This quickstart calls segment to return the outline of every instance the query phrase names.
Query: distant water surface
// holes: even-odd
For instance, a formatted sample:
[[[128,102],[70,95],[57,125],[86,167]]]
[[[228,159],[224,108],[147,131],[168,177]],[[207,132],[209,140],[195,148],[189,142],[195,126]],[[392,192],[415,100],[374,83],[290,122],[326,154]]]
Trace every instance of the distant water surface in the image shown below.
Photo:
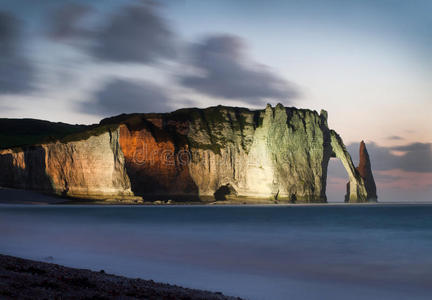
[[[258,206],[78,206],[54,205],[0,205],[0,253],[47,261],[74,267],[88,268],[133,277],[137,277],[215,291],[251,299],[430,299],[432,292],[432,205],[394,205],[379,205]]]

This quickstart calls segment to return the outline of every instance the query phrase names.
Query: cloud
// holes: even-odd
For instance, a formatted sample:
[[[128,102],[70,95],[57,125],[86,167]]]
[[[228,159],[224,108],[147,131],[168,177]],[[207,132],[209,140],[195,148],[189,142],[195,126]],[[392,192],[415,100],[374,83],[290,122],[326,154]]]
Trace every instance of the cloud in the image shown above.
[[[185,49],[179,47],[179,38],[171,29],[168,23],[159,14],[155,4],[144,3],[125,6],[118,9],[111,15],[106,17],[104,25],[98,28],[80,28],[78,23],[89,11],[88,7],[76,4],[67,6],[55,12],[53,34],[61,39],[81,38],[88,42],[79,44],[90,54],[101,61],[123,63],[137,63],[152,64],[162,59],[167,59],[180,62],[183,68],[177,76],[181,85],[210,96],[243,101],[249,104],[258,105],[263,105],[269,102],[281,102],[288,105],[290,100],[298,95],[298,91],[287,81],[273,73],[271,69],[248,58],[243,40],[238,37],[230,35],[218,35],[208,37],[200,43]],[[185,55],[191,59],[185,62],[178,60],[178,54],[180,50],[186,50]],[[184,75],[183,69],[193,67],[198,73]]]
[[[378,191],[378,196],[382,199],[394,201],[430,200],[429,194],[432,188],[432,143],[414,143],[402,146],[388,147],[380,146],[372,142],[367,144],[367,146]],[[342,164],[338,159],[329,164],[328,175],[328,194],[332,197],[345,192],[345,185],[348,180],[348,176]],[[353,143],[347,146],[355,164],[358,162],[359,150],[359,143]],[[394,154],[394,151],[400,151],[404,154]],[[405,191],[410,191],[408,195]]]
[[[16,110],[16,108],[12,107],[7,104],[3,103],[0,102],[0,111],[8,111],[8,112]]]
[[[426,152],[430,153],[431,151],[431,149],[432,143],[422,143],[416,142],[418,143],[407,144],[409,145],[395,146],[391,147],[391,149],[397,151],[417,152]]]
[[[408,145],[387,147],[380,146],[372,142],[367,144],[367,148],[370,156],[373,170],[387,170],[398,169],[409,172],[418,172],[423,173],[432,172],[432,143],[413,143]],[[358,161],[358,143],[354,143],[347,146],[347,148],[355,161]],[[397,151],[404,152],[400,155],[395,155],[392,151]]]
[[[103,61],[123,63],[152,63],[160,59],[175,57],[177,52],[175,39],[175,35],[171,30],[165,20],[159,15],[155,4],[149,3],[143,3],[125,6],[120,8],[111,15],[107,17],[105,24],[99,28],[80,27],[80,22],[88,13],[92,11],[91,7],[87,5],[74,3],[69,3],[54,12],[51,32],[52,37],[65,40],[75,38],[85,39],[89,41],[85,48],[86,52],[94,57]]]
[[[92,50],[93,55],[103,60],[118,62],[132,62],[151,63],[158,59],[175,57],[176,53],[174,35],[168,27],[165,21],[156,12],[154,5],[146,4],[125,7],[111,18],[101,32],[96,33],[96,45]]]
[[[400,169],[394,169],[392,170],[388,170],[376,171],[376,177],[380,184],[380,188],[417,189],[415,190],[424,189],[428,189],[432,188],[432,172],[427,173],[421,172],[414,172],[404,171]]]
[[[55,38],[64,40],[76,38],[85,39],[88,41],[84,49],[92,56],[103,61],[123,63],[152,63],[160,59],[169,58],[174,58],[176,54],[175,34],[171,30],[165,20],[159,15],[155,4],[147,3],[135,4],[122,7],[106,18],[106,22],[102,26],[94,28],[80,26],[80,21],[92,10],[90,6],[73,3],[69,3],[54,12],[51,27],[51,36]]]
[[[9,93],[13,94],[18,93],[22,93],[33,90],[34,68],[26,58],[22,57],[13,57],[6,58],[4,57],[0,58],[0,93]]]
[[[403,138],[399,136],[394,135],[392,136],[388,136],[387,139],[390,140],[403,140]]]
[[[288,82],[272,73],[270,69],[249,59],[245,53],[245,46],[243,40],[233,35],[218,35],[207,37],[202,43],[192,46],[191,53],[191,63],[202,72],[202,74],[181,76],[180,82],[185,86],[207,95],[231,99],[236,99],[243,100],[251,104],[264,104],[267,102],[266,98],[273,99],[286,103],[298,94],[297,90],[291,86]]]
[[[20,24],[14,16],[0,11],[0,94],[9,93],[9,94],[26,92],[33,89],[34,69],[28,58],[22,55],[20,45],[21,31]]]
[[[171,100],[165,92],[163,88],[154,84],[146,82],[138,82],[119,79],[115,79],[110,81],[100,90],[95,95],[95,100],[91,102],[87,102],[80,105],[80,110],[87,113],[103,116],[111,116],[123,113],[152,112],[166,112],[171,110],[170,104]]]
[[[16,43],[18,32],[18,22],[15,17],[4,12],[0,12],[0,53],[3,55],[12,55],[15,50]]]
[[[400,169],[408,171],[419,172],[432,172],[432,143],[415,143],[410,145],[393,147],[390,149],[397,151],[401,151],[406,152],[401,156],[397,156],[396,162],[396,166]]]
[[[77,3],[70,2],[62,6],[56,10],[54,12],[51,19],[51,29],[50,36],[56,39],[62,39],[78,37],[84,37],[88,36],[91,32],[83,28],[79,28],[79,23],[85,16],[91,12],[91,7],[85,4]]]

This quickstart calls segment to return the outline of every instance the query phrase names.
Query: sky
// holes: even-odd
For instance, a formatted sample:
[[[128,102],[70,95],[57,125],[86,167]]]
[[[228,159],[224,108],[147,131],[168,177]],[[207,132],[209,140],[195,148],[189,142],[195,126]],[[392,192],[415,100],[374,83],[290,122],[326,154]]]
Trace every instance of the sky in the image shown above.
[[[80,1],[38,0],[3,0],[0,5],[0,117],[15,118],[27,117],[72,123],[98,123],[103,117],[132,112],[165,112],[183,107],[224,105],[264,108],[266,103],[329,111],[329,126],[340,134],[356,163],[359,141],[365,140],[370,154],[380,201],[432,201],[432,7],[432,1],[366,0],[278,1],[235,0],[202,1],[198,0],[123,1],[107,0]],[[330,199],[343,199],[347,175],[338,162],[332,160],[329,172],[328,194]]]

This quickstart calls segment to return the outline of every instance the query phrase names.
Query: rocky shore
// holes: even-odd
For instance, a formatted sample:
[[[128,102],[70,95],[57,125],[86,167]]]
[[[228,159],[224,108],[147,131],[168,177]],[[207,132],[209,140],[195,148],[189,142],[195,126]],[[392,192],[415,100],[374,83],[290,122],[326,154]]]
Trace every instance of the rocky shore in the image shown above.
[[[103,271],[95,272],[90,270],[70,268],[54,264],[23,259],[4,255],[0,255],[0,299],[7,299],[210,299],[241,299],[225,296],[220,293],[184,288],[178,286],[154,282],[150,280],[134,279],[108,274]]]

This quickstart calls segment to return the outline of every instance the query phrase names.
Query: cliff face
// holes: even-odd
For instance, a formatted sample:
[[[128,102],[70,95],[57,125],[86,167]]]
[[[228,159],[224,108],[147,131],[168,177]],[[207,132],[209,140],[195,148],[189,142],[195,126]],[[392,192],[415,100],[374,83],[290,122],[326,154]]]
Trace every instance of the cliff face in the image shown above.
[[[230,109],[217,109],[218,122],[209,121],[204,118],[195,120],[187,136],[197,146],[191,148],[192,160],[190,166],[191,174],[199,189],[201,195],[211,196],[221,188],[226,190],[235,195],[253,198],[272,198],[276,200],[299,202],[325,202],[325,192],[326,168],[331,153],[329,135],[325,117],[314,112],[306,110],[288,109],[280,105],[273,108],[269,106],[263,111],[237,111]],[[207,150],[213,145],[217,145],[217,151]],[[202,124],[207,124],[207,128],[202,128]]]
[[[125,160],[125,166],[131,182],[132,191],[137,195],[145,196],[145,198],[182,197],[193,197],[198,198],[198,190],[190,174],[188,166],[188,161],[182,162],[179,153],[187,153],[187,146],[184,136],[181,145],[175,140],[176,135],[171,136],[163,130],[161,120],[144,121],[138,128],[131,128],[123,124],[119,126],[120,136],[119,144],[124,154]]]
[[[101,121],[101,128],[107,128],[96,134],[74,141],[61,141],[20,149],[0,151],[0,177],[0,185],[20,188],[35,189],[76,197],[114,197],[143,196],[144,200],[159,199],[224,199],[235,198],[244,200],[264,198],[282,202],[325,202],[327,167],[330,157],[338,157],[346,168],[350,181],[347,202],[364,202],[373,197],[372,184],[373,180],[369,160],[356,169],[340,137],[327,127],[327,113],[285,107],[278,105],[274,108],[268,105],[265,110],[252,111],[244,108],[218,107],[203,109],[186,109],[167,114],[145,114],[123,115]]]
[[[119,145],[119,130],[109,131],[96,136],[92,136],[85,140],[66,143],[59,142],[30,147],[23,150],[6,150],[0,151],[0,186],[37,190],[75,197],[103,197],[112,195],[131,196],[130,181],[124,166],[124,157]]]

